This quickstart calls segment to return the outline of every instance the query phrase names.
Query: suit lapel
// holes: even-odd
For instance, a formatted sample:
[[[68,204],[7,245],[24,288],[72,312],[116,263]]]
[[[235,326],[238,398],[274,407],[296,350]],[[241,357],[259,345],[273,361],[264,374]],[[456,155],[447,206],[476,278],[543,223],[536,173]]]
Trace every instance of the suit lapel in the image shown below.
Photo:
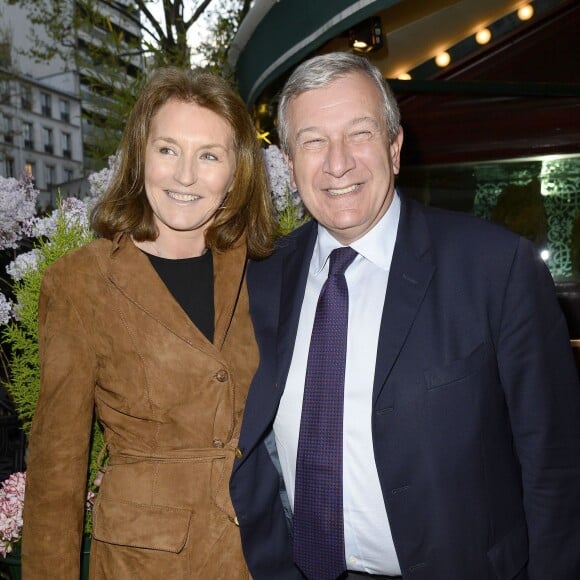
[[[376,401],[402,348],[423,299],[435,269],[429,249],[430,242],[425,218],[419,206],[402,197],[401,213],[384,306],[379,337],[373,394],[373,405]]]
[[[278,371],[277,378],[278,384],[285,385],[292,357],[305,290],[311,258],[317,236],[317,222],[311,221],[302,233],[302,239],[296,241],[293,251],[288,254],[282,265],[282,284],[280,298],[280,312],[277,345],[277,367]],[[283,390],[280,388],[280,397]]]
[[[253,307],[253,318],[258,311],[264,319],[254,320],[257,332],[262,324],[268,329],[273,328],[272,336],[267,329],[265,338],[260,346],[260,367],[248,395],[239,445],[249,450],[255,447],[272,424],[283,392],[292,356],[310,261],[317,232],[316,224],[314,222],[280,241],[281,245],[273,256],[263,263],[252,263],[250,268],[248,286],[250,294],[250,303]],[[234,464],[234,470],[239,467],[243,460]]]

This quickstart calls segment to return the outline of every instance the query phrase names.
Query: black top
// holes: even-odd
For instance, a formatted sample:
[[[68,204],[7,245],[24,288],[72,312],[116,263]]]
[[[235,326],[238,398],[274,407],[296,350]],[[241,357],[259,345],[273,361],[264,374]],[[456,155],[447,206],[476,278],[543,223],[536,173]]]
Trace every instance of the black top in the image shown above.
[[[181,307],[201,332],[212,342],[214,337],[214,303],[213,280],[213,261],[211,251],[208,250],[203,256],[181,259],[167,259],[145,253],[158,274]]]

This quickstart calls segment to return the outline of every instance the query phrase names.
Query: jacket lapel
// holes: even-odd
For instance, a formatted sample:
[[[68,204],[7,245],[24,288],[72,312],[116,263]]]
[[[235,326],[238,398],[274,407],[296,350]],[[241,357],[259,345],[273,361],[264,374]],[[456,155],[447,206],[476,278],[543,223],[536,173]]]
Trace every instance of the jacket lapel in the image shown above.
[[[247,260],[245,242],[224,253],[213,253],[214,280],[214,299],[215,317],[214,344],[220,351],[223,346],[233,317],[235,308],[239,299],[243,283]]]
[[[280,299],[280,311],[277,346],[277,366],[278,372],[277,379],[279,386],[284,386],[286,381],[293,353],[309,269],[312,255],[317,236],[317,224],[313,219],[303,229],[300,233],[300,238],[296,240],[292,250],[286,257],[282,266],[282,283]],[[283,389],[279,389],[281,397]]]
[[[260,367],[255,377],[247,399],[240,441],[240,445],[248,451],[256,446],[267,431],[271,428],[285,385],[293,351],[310,261],[317,233],[316,223],[312,222],[282,239],[276,253],[263,263],[251,263],[248,283],[250,295],[250,303],[254,302],[254,323],[259,332],[259,327],[264,323],[267,340],[260,345]],[[255,320],[257,310],[265,320]],[[235,471],[244,460],[243,460],[234,464]],[[274,328],[271,336],[268,328]]]
[[[425,294],[435,269],[430,252],[430,240],[424,215],[418,205],[402,197],[401,213],[384,306],[379,337],[373,394],[373,405],[376,401],[402,348]]]
[[[113,242],[113,248],[105,266],[108,279],[124,296],[128,300],[147,314],[172,333],[190,345],[208,354],[215,356],[215,349],[202,333],[192,322],[168,290],[164,283],[159,277],[145,254],[135,246],[128,235],[117,235]]]

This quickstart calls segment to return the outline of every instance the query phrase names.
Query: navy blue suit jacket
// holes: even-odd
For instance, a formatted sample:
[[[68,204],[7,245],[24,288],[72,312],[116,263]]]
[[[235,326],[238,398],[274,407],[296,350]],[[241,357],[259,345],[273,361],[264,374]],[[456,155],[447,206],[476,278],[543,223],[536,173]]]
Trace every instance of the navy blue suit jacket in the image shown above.
[[[397,554],[405,580],[490,580],[495,579],[580,580],[580,387],[568,340],[567,326],[556,300],[552,279],[533,244],[498,226],[470,216],[424,207],[403,197],[400,221],[384,305],[376,364],[371,422],[376,463]],[[292,559],[292,522],[271,429],[289,369],[311,255],[318,231],[313,221],[282,240],[274,256],[250,265],[248,278],[252,315],[262,360],[249,392],[239,445],[241,456],[235,462],[230,488],[249,568],[255,580],[286,580],[302,578]]]

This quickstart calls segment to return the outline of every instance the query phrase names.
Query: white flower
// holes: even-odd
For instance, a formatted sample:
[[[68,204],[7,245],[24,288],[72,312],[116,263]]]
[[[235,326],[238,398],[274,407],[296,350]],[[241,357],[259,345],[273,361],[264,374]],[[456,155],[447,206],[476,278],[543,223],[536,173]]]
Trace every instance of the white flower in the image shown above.
[[[47,216],[43,217],[31,217],[25,224],[25,229],[28,235],[32,237],[46,237],[50,239],[55,232],[58,219],[61,211],[64,212],[68,224],[77,224],[82,226],[85,230],[89,230],[89,205],[91,201],[80,200],[73,197],[62,199],[60,207]]]
[[[22,225],[35,214],[36,202],[39,192],[34,186],[32,177],[25,173],[20,179],[0,177],[0,249],[16,248],[21,238],[25,233]]]
[[[13,307],[12,303],[8,300],[4,294],[0,292],[0,326],[6,324],[10,321],[13,316]]]
[[[28,271],[34,270],[38,264],[39,252],[36,248],[30,251],[19,255],[6,267],[7,274],[11,276],[14,281],[18,281],[22,279]]]
[[[304,218],[305,212],[303,204],[297,191],[292,191],[291,184],[291,172],[288,163],[279,148],[275,145],[271,145],[262,151],[264,161],[273,202],[279,218],[284,213],[290,213],[296,220],[300,221]]]
[[[275,207],[277,211],[283,210],[286,206],[290,189],[290,169],[284,157],[279,148],[275,145],[270,145],[269,147],[262,149],[262,153],[267,173],[270,189]]]
[[[110,184],[113,176],[118,166],[118,160],[116,156],[110,156],[108,160],[108,167],[93,173],[88,176],[88,180],[90,188],[90,193],[92,197],[98,197],[104,193]]]

